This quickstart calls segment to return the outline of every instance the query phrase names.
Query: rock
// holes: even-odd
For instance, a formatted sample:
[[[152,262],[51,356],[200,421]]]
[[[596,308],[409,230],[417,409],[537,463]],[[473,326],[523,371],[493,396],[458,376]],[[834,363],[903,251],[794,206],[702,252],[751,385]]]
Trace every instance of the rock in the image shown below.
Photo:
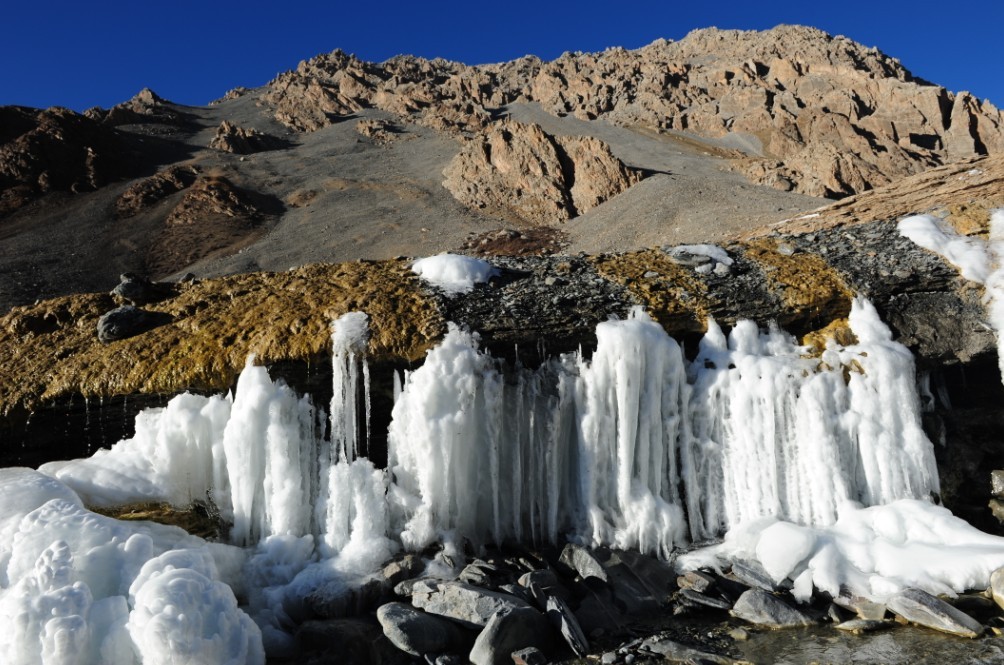
[[[371,620],[350,619],[321,620],[310,620],[301,624],[297,629],[294,637],[297,653],[302,655],[338,653],[338,662],[347,665],[370,665],[377,663],[384,665],[405,665],[409,658],[396,649],[380,632],[380,627]]]
[[[678,598],[684,602],[693,606],[722,610],[728,610],[733,606],[729,602],[720,598],[715,598],[698,592],[692,589],[684,589],[679,592]]]
[[[200,173],[199,167],[192,165],[176,165],[163,170],[154,175],[135,182],[126,189],[116,200],[114,206],[116,219],[126,219],[148,210],[169,196],[190,187],[196,180]]]
[[[865,598],[854,596],[838,596],[833,599],[834,603],[843,608],[855,613],[860,619],[881,621],[885,618],[886,612],[886,605],[875,602]]]
[[[864,619],[859,618],[843,622],[835,625],[836,629],[857,634],[861,634],[885,629],[891,627],[894,623],[887,621]]]
[[[319,616],[330,619],[361,615],[374,610],[389,598],[389,588],[383,579],[371,579],[358,586],[348,586],[341,580],[332,581],[321,585],[310,592],[305,599],[306,605]]]
[[[731,614],[736,617],[759,626],[772,629],[786,628],[812,625],[814,621],[804,613],[790,606],[775,596],[761,589],[751,589],[742,594],[731,610]]]
[[[498,585],[498,580],[504,577],[501,570],[495,565],[479,560],[475,560],[463,568],[458,576],[458,580],[471,585],[489,589],[495,589]]]
[[[511,654],[512,662],[516,665],[547,665],[548,659],[540,650],[535,647],[528,647],[520,650],[515,651]]]
[[[927,592],[917,589],[907,589],[889,599],[887,608],[907,621],[937,630],[964,637],[975,638],[983,633],[983,626],[973,618]]]
[[[589,649],[589,643],[580,626],[577,618],[572,612],[564,601],[555,596],[547,598],[546,607],[547,617],[551,623],[560,633],[573,652],[580,657],[585,657]]]
[[[382,571],[382,575],[389,585],[395,588],[395,593],[397,593],[397,585],[405,580],[409,580],[419,575],[426,565],[418,555],[409,553],[385,566]],[[397,595],[411,595],[409,594],[399,594]]]
[[[379,607],[376,615],[386,637],[399,649],[415,656],[463,651],[471,639],[453,622],[415,609],[409,605],[393,601]]]
[[[530,608],[528,603],[511,595],[487,590],[458,582],[425,582],[412,587],[412,605],[430,613],[450,618],[467,627],[476,628],[484,626],[494,614],[504,609]]]
[[[97,336],[100,342],[106,343],[131,337],[141,334],[171,321],[172,317],[166,314],[144,310],[130,305],[126,305],[110,311],[101,316],[97,323]]]
[[[535,224],[546,224],[576,217],[626,189],[639,180],[640,176],[629,170],[611,154],[608,146],[597,139],[589,137],[553,137],[536,125],[503,120],[465,144],[444,171],[444,185],[458,201],[473,209],[502,214]]]
[[[699,593],[705,593],[715,582],[715,577],[711,574],[695,570],[686,572],[677,578],[677,584],[681,589],[691,589]]]
[[[495,613],[487,623],[475,641],[469,657],[472,665],[513,665],[512,653],[534,646],[544,652],[551,651],[553,639],[552,630],[545,616],[530,607],[503,609]]]
[[[216,134],[209,144],[210,148],[236,154],[246,155],[264,151],[278,149],[285,146],[285,143],[276,137],[260,132],[252,128],[244,128],[225,120],[218,127]]]
[[[355,126],[356,131],[363,136],[372,139],[378,143],[385,144],[390,142],[399,136],[397,131],[392,124],[386,121],[374,119],[364,119],[358,121]]]
[[[784,591],[792,589],[790,580],[784,580],[780,583],[776,583],[760,564],[754,561],[741,562],[737,561],[732,564],[731,573],[734,578],[748,586],[770,592]]]
[[[991,473],[991,494],[997,498],[1004,498],[1004,470],[993,470]]]
[[[699,663],[707,663],[717,665],[731,665],[736,662],[730,658],[681,644],[663,635],[656,635],[643,640],[640,644],[638,650],[643,653],[658,654],[668,661],[674,662]]]
[[[992,573],[990,577],[990,583],[989,590],[994,601],[998,606],[1004,609],[1004,568],[999,568]]]
[[[558,561],[583,579],[594,578],[603,582],[608,582],[608,576],[603,566],[591,552],[584,547],[570,543],[565,545]]]
[[[518,580],[518,584],[528,590],[539,609],[545,610],[548,597],[556,596],[566,603],[571,602],[572,594],[559,580],[552,570],[536,570],[524,574]]]
[[[174,285],[156,282],[152,282],[149,278],[133,273],[123,273],[120,277],[120,283],[109,293],[118,301],[137,306],[141,306],[149,303],[162,301],[175,295],[177,291]]]

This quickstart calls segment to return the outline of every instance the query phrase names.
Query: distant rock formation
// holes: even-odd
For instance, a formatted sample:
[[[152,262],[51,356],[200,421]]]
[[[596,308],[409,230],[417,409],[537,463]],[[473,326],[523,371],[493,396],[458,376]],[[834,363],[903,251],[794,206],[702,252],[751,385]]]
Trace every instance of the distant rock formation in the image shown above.
[[[117,219],[123,219],[131,217],[152,207],[168,196],[189,187],[194,183],[200,172],[197,166],[190,165],[176,165],[168,168],[150,177],[137,181],[128,188],[115,200],[115,214]]]
[[[96,107],[87,110],[84,114],[91,118],[112,126],[153,123],[172,125],[182,125],[187,122],[186,115],[176,109],[170,107],[170,103],[148,88],[144,88],[130,99],[107,110]]]
[[[218,128],[215,136],[211,141],[208,147],[226,152],[242,155],[277,149],[283,146],[283,142],[277,138],[259,131],[253,128],[245,128],[228,121],[223,121]]]
[[[128,172],[131,167],[124,155],[126,148],[116,133],[91,119],[64,108],[54,107],[43,111],[17,107],[0,107],[0,217],[16,210],[38,197],[51,191],[91,191]]]
[[[633,52],[616,47],[600,53],[567,53],[549,63],[530,56],[503,64],[472,67],[457,63],[402,56],[375,65],[338,51],[308,60],[269,83],[262,98],[278,120],[298,131],[313,131],[367,107],[375,107],[444,132],[477,132],[492,123],[494,110],[513,102],[537,102],[550,113],[670,131],[685,130],[747,150],[736,165],[756,182],[815,196],[840,197],[868,190],[922,170],[962,158],[1004,152],[1004,117],[993,104],[916,79],[895,59],[847,39],[807,27],[781,26],[768,31],[696,30],[678,42],[660,40]]]
[[[591,137],[558,137],[547,134],[537,125],[505,120],[495,124],[468,141],[444,172],[444,186],[462,203],[472,208],[483,209],[534,224],[546,224],[573,218],[626,189],[639,180],[641,175],[628,169],[612,155],[606,143]]]

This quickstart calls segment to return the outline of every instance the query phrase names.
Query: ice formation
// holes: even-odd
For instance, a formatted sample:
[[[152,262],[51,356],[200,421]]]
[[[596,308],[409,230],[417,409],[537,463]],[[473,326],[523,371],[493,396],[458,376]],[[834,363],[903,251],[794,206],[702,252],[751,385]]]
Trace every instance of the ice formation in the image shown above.
[[[87,654],[79,662],[99,662],[131,649],[152,663],[174,652],[179,661],[260,659],[263,644],[271,655],[290,654],[292,629],[307,612],[303,598],[320,588],[329,599],[346,595],[399,548],[418,550],[433,542],[482,544],[513,538],[533,543],[575,542],[635,549],[664,556],[683,543],[731,534],[714,556],[759,557],[774,575],[796,575],[800,594],[846,582],[880,596],[904,576],[867,567],[853,548],[855,507],[888,504],[873,522],[885,529],[871,540],[880,548],[898,524],[908,545],[933,517],[917,500],[939,490],[932,448],[920,429],[913,363],[909,351],[895,342],[869,303],[856,299],[849,322],[858,343],[830,346],[817,358],[781,330],[740,321],[728,336],[712,321],[694,362],[687,361],[679,345],[642,311],[598,325],[596,351],[551,358],[536,369],[507,365],[479,349],[477,335],[453,326],[419,368],[399,379],[388,435],[388,470],[378,469],[362,455],[369,441],[366,315],[352,312],[333,323],[333,392],[329,437],[320,410],[250,362],[231,396],[183,395],[138,416],[135,436],[85,460],[47,464],[38,472],[8,471],[0,477],[0,565],[0,612],[18,626],[5,645],[19,654]],[[212,545],[168,527],[126,525],[88,512],[82,505],[112,505],[142,500],[206,501],[232,522],[231,545]],[[965,576],[934,563],[920,565],[931,588],[950,588],[987,577],[999,540],[966,537],[987,556],[970,558]],[[840,554],[861,568],[842,578]]]
[[[487,282],[492,276],[499,273],[490,263],[483,260],[468,256],[445,253],[439,255],[423,258],[415,261],[412,265],[412,271],[428,282],[441,288],[448,293],[462,293],[470,291],[475,284]]]

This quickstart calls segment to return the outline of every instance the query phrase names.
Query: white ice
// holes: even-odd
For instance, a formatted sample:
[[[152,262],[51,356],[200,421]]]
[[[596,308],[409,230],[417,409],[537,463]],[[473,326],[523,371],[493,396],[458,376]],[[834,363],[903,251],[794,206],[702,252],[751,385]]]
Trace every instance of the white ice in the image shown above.
[[[475,284],[487,282],[490,278],[498,273],[497,269],[486,261],[468,256],[445,253],[416,260],[412,265],[413,272],[421,277],[426,281],[441,288],[448,293],[464,293],[472,290]]]
[[[37,663],[98,664],[161,663],[264,663],[260,631],[239,608],[230,586],[222,581],[233,583],[244,556],[238,548],[208,543],[177,528],[149,523],[127,523],[98,515],[85,509],[71,490],[55,479],[28,469],[0,469],[0,512],[4,517],[4,537],[0,542],[0,561],[4,562],[0,593],[0,653],[7,662],[29,665]],[[178,562],[187,570],[196,559],[202,567],[185,573],[186,581],[169,584],[167,577],[154,581],[144,571],[157,560]],[[148,628],[137,634],[140,623]]]
[[[825,527],[800,526],[769,517],[745,523],[730,531],[722,543],[682,555],[677,562],[678,569],[685,570],[700,567],[720,568],[735,560],[759,562],[776,582],[788,579],[811,580],[813,588],[833,595],[857,595],[881,602],[905,588],[919,588],[934,594],[955,595],[966,590],[988,588],[990,573],[1004,565],[1004,539],[981,532],[946,509],[921,500],[902,499],[887,504],[865,508],[852,502],[841,505],[837,522]]]
[[[708,257],[717,262],[730,266],[733,264],[733,260],[724,249],[716,245],[706,244],[692,244],[688,245],[681,245],[672,247],[670,252],[680,252],[695,255]]]

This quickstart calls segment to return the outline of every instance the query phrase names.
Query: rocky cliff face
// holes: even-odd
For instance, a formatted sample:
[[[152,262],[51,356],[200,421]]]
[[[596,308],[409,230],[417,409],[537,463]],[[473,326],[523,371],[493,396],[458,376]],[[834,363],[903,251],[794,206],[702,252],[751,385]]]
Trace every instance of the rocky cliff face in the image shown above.
[[[462,203],[474,209],[488,209],[529,223],[544,224],[573,218],[625,190],[640,179],[640,174],[627,168],[613,156],[606,144],[592,137],[555,137],[547,134],[537,125],[505,121],[495,124],[468,140],[444,172],[444,186]]]
[[[755,181],[816,196],[839,197],[864,191],[932,166],[967,157],[1004,151],[1004,119],[998,109],[965,93],[956,94],[913,77],[897,60],[847,39],[806,27],[780,26],[768,32],[697,30],[678,42],[661,40],[638,50],[610,49],[601,53],[567,53],[551,63],[530,57],[498,65],[475,67],[438,60],[399,57],[380,64],[366,63],[339,51],[306,61],[268,84],[263,100],[283,123],[300,131],[316,130],[363,108],[374,107],[446,131],[477,132],[492,122],[492,111],[512,102],[536,102],[552,114],[672,131],[686,131],[721,140],[738,151],[739,168]]]

